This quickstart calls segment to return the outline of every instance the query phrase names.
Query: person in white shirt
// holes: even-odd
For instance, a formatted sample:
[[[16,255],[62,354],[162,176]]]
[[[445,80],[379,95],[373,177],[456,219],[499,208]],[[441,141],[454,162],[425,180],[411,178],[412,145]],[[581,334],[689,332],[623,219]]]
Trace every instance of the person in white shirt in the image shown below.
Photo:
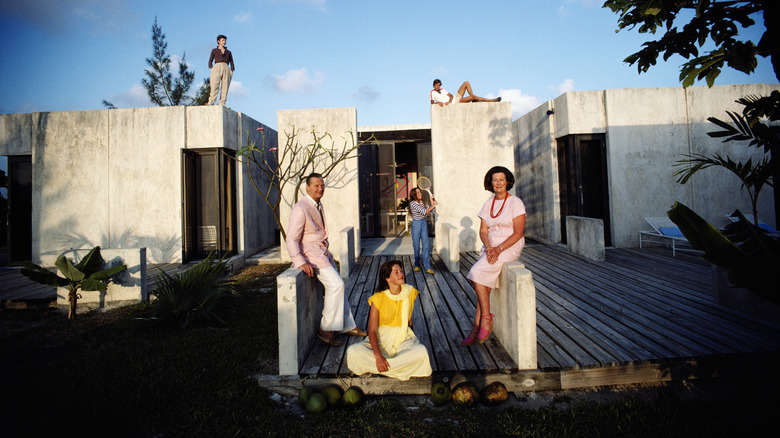
[[[460,87],[455,96],[454,96],[446,90],[442,88],[441,89],[442,83],[438,78],[433,81],[433,89],[430,93],[431,105],[437,104],[442,107],[450,104],[474,102],[501,102],[501,97],[500,96],[494,99],[488,99],[474,95],[471,85],[467,80]],[[464,95],[468,92],[468,96]]]

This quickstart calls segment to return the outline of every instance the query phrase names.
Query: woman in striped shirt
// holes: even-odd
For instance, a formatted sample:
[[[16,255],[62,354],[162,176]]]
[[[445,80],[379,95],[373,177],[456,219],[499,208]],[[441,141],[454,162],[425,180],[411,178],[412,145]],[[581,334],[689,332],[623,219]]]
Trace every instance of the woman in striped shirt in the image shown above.
[[[434,274],[430,264],[428,230],[426,218],[427,213],[434,211],[438,202],[432,197],[430,207],[424,202],[421,188],[413,188],[410,193],[409,211],[412,219],[411,233],[412,235],[415,260],[414,265],[414,271],[418,273],[422,267],[427,274]],[[422,242],[422,248],[419,247]]]

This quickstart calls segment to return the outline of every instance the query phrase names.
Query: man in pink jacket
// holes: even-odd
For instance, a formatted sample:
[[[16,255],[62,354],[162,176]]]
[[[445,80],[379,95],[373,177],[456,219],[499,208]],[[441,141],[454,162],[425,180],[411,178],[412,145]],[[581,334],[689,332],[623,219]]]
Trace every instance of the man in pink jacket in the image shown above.
[[[321,323],[317,333],[319,339],[331,346],[341,346],[344,342],[337,340],[334,331],[351,335],[365,337],[367,333],[357,327],[346,296],[344,283],[336,269],[334,259],[328,249],[329,244],[324,212],[321,202],[325,187],[322,175],[313,173],[306,178],[306,196],[292,207],[286,239],[286,244],[294,266],[310,277],[315,275],[324,286],[325,292]]]

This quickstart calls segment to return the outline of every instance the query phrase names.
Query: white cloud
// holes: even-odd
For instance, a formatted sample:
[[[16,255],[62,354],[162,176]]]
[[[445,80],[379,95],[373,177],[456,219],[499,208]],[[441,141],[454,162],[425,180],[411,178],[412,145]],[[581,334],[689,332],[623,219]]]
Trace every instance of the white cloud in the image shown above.
[[[562,83],[557,86],[556,91],[560,94],[562,94],[566,92],[573,91],[576,89],[573,79],[567,78]]]
[[[18,108],[15,113],[27,113],[40,112],[39,108],[36,104],[31,102],[27,102],[18,107]]]
[[[351,97],[353,99],[368,102],[376,101],[379,97],[379,93],[372,87],[368,86],[361,86],[356,93],[352,94]]]
[[[233,97],[247,97],[251,95],[251,90],[243,85],[241,81],[231,81],[228,91],[228,98]]]
[[[514,120],[534,109],[539,106],[539,100],[534,96],[524,95],[520,89],[501,89],[498,94],[504,102],[511,102],[512,114],[512,119]],[[489,98],[496,97],[491,94],[484,96]]]
[[[147,107],[152,105],[147,93],[147,90],[139,83],[131,85],[131,88],[111,97],[107,100],[112,103],[118,108],[130,108]]]
[[[558,10],[559,16],[563,18],[571,16],[575,13],[575,9],[579,9],[583,8],[591,9],[595,7],[599,7],[603,4],[603,0],[564,0]]]
[[[326,0],[275,0],[276,2],[283,3],[303,4],[319,10],[323,12],[327,10],[326,5]]]
[[[233,17],[233,20],[239,23],[251,23],[252,21],[252,14],[249,12],[241,12]]]
[[[284,75],[268,75],[266,78],[276,90],[285,93],[294,93],[292,92],[304,93],[317,90],[325,81],[325,74],[319,71],[315,71],[311,77],[306,68],[288,70]]]

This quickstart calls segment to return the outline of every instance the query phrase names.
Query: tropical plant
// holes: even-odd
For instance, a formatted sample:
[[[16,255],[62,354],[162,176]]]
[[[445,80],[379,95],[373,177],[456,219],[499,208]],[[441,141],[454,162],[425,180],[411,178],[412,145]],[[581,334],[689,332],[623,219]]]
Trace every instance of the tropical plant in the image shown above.
[[[238,294],[233,281],[224,279],[231,268],[224,257],[219,259],[212,252],[204,260],[182,272],[170,275],[163,271],[153,279],[157,288],[150,294],[156,298],[152,304],[153,317],[146,319],[162,323],[178,324],[183,328],[194,326],[223,326],[229,324],[233,317]]]
[[[723,142],[738,141],[749,141],[748,147],[763,148],[765,154],[764,158],[755,162],[751,158],[744,162],[733,161],[729,156],[723,157],[717,153],[710,157],[700,154],[687,154],[683,160],[678,160],[673,166],[681,168],[674,173],[679,183],[684,184],[698,171],[710,167],[721,167],[733,173],[742,181],[742,185],[749,193],[755,225],[758,225],[758,197],[764,185],[772,187],[777,175],[777,162],[774,158],[774,152],[780,145],[777,133],[777,127],[768,125],[764,120],[771,122],[780,120],[780,92],[774,90],[770,96],[759,97],[754,95],[744,97],[736,101],[744,106],[742,114],[726,111],[734,124],[730,124],[713,117],[707,119],[723,130],[708,132],[709,137],[724,138]],[[777,217],[778,198],[775,190],[775,211]]]
[[[734,286],[747,288],[763,298],[780,304],[780,291],[777,286],[780,282],[780,242],[766,235],[766,231],[748,221],[740,211],[734,213],[740,221],[729,224],[721,232],[683,204],[676,202],[668,212],[668,216],[680,229],[693,248],[704,252],[702,258],[727,270],[729,280]]]
[[[742,182],[742,187],[748,191],[752,207],[752,212],[756,226],[758,218],[757,207],[759,194],[764,185],[773,186],[772,181],[770,161],[768,157],[754,164],[752,158],[743,163],[733,161],[729,156],[723,157],[716,153],[712,158],[699,154],[687,154],[685,159],[676,161],[674,167],[683,167],[674,173],[679,183],[684,185],[697,171],[710,167],[721,167],[735,174]]]
[[[281,223],[279,208],[285,187],[289,184],[294,184],[294,203],[298,201],[301,186],[309,174],[316,171],[326,178],[344,161],[357,158],[359,146],[375,141],[373,134],[369,139],[356,144],[351,130],[348,135],[349,141],[345,138],[342,146],[337,146],[329,133],[318,134],[314,128],[310,131],[311,139],[309,143],[302,144],[298,137],[301,131],[291,124],[289,132],[285,131],[286,143],[282,148],[276,145],[266,146],[266,136],[264,127],[257,128],[261,135],[261,143],[257,144],[247,131],[247,144],[237,152],[236,160],[247,167],[250,180],[256,192],[262,197],[272,210],[278,228],[282,235],[282,240],[286,239],[285,226]],[[252,172],[253,166],[260,170],[265,180],[269,182],[267,188],[261,189]],[[328,147],[324,142],[333,145]]]
[[[127,269],[126,264],[103,269],[105,262],[100,253],[100,247],[98,246],[90,250],[75,267],[64,255],[56,258],[55,265],[63,277],[56,274],[29,261],[25,262],[24,267],[20,269],[20,273],[39,284],[67,288],[69,304],[68,319],[72,319],[76,317],[77,301],[81,296],[78,290],[89,291],[106,291],[111,276]]]

